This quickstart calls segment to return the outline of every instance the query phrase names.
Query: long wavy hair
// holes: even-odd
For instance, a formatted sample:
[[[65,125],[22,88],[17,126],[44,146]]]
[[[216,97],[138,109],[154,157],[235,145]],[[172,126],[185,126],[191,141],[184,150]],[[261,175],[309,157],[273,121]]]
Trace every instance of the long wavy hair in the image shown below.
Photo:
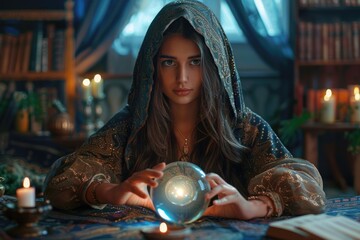
[[[238,176],[247,149],[240,143],[240,139],[234,137],[233,129],[235,124],[231,115],[229,99],[221,81],[211,54],[202,36],[196,32],[186,19],[181,17],[173,22],[164,33],[164,39],[167,35],[174,34],[180,34],[184,37],[193,41],[198,45],[201,55],[201,64],[203,80],[201,92],[200,103],[199,122],[195,129],[195,143],[192,151],[190,155],[190,161],[201,167],[206,173],[210,172],[214,172],[218,174],[228,182],[236,186],[240,191],[245,184],[241,181],[242,176]],[[145,125],[139,132],[135,139],[135,164],[132,172],[134,172],[151,167],[161,162],[169,163],[174,161],[178,161],[177,156],[178,145],[173,130],[170,107],[169,102],[161,90],[159,81],[157,81],[157,72],[155,71],[154,76],[154,83],[148,117]],[[157,56],[153,59],[154,69],[156,69]]]

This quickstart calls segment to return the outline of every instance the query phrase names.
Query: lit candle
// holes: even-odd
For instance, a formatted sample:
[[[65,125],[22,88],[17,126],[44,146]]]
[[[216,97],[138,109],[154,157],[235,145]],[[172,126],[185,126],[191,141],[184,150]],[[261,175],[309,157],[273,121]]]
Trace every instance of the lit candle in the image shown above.
[[[351,109],[351,121],[355,123],[360,123],[360,91],[359,87],[356,86],[353,91],[354,95],[352,96],[350,101]]]
[[[87,100],[91,99],[91,81],[87,78],[82,81],[83,96],[83,100],[87,101]]]
[[[325,94],[322,100],[321,110],[320,121],[324,123],[333,123],[335,120],[336,113],[335,112],[336,108],[335,103],[335,99],[332,94],[332,91],[329,89],[327,89]]]
[[[91,85],[92,85],[92,94],[94,98],[103,98],[104,95],[103,90],[103,80],[100,74],[96,74],[94,77],[93,81]]]
[[[187,239],[191,233],[191,229],[183,226],[169,226],[164,222],[162,222],[158,228],[149,229],[143,230],[141,231],[143,235],[144,235],[146,239],[165,239],[163,240],[172,239]]]
[[[25,177],[23,181],[23,188],[20,188],[16,190],[16,194],[18,202],[18,207],[35,207],[35,189],[34,187],[30,187],[30,181],[28,177]]]
[[[159,227],[159,231],[162,233],[166,233],[168,229],[166,223],[162,222]]]

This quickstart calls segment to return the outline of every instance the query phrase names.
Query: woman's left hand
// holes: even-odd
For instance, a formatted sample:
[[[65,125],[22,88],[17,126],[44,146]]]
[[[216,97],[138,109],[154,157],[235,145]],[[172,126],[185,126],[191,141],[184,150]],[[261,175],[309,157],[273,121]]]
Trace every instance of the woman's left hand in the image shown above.
[[[225,181],[218,175],[214,173],[206,174],[206,178],[210,184],[211,190],[205,197],[210,200],[217,195],[218,199],[214,200],[212,205],[206,209],[203,216],[214,216],[228,218],[233,218],[245,220],[266,215],[266,206],[259,206],[259,202],[255,203],[253,201],[249,201],[242,196],[236,188],[229,184]]]

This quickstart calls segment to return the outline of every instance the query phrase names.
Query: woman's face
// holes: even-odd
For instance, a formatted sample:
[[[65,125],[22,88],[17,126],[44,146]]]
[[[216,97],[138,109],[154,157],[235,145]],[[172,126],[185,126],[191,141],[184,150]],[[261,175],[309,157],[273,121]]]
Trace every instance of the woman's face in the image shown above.
[[[171,106],[179,105],[198,104],[202,83],[201,56],[199,48],[196,43],[178,34],[173,34],[165,38],[158,54],[157,65],[158,79],[160,82],[161,90],[169,99]]]

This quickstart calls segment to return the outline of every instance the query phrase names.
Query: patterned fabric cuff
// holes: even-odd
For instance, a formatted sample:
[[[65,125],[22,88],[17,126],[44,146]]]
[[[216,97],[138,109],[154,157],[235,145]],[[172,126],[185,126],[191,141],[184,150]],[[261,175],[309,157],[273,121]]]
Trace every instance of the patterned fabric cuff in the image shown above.
[[[109,182],[104,174],[96,174],[87,182],[85,184],[82,191],[82,198],[83,202],[95,209],[100,209],[100,210],[106,207],[107,204],[97,204],[95,205],[88,202],[86,196],[87,191],[89,187],[93,182],[97,182],[97,186],[94,187],[92,195],[93,195],[95,202],[99,202],[98,201],[95,194],[95,189],[99,184],[104,182],[109,183]]]
[[[273,211],[271,216],[268,217],[278,217],[282,215],[283,211],[283,205],[279,194],[275,192],[259,192],[253,195],[256,196],[266,196],[270,198],[273,203],[274,207]]]

